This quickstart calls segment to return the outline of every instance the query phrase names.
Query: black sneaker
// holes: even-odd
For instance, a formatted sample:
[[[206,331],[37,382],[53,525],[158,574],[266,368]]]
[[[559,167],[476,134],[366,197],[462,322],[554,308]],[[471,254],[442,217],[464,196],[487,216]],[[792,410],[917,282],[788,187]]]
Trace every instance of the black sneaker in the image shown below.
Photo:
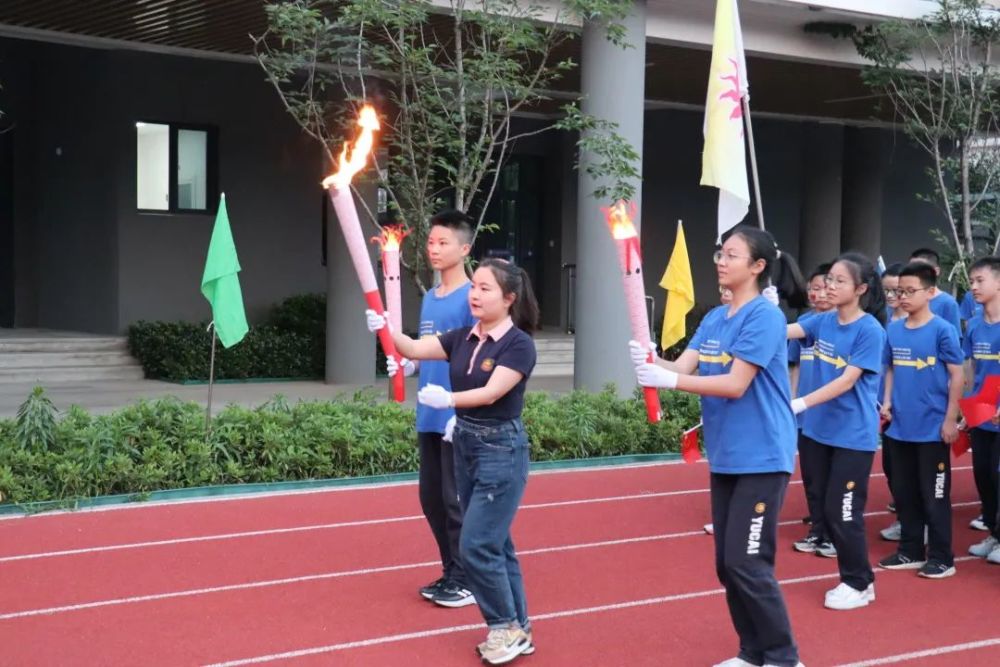
[[[903,554],[896,552],[887,557],[880,560],[878,564],[880,568],[891,570],[922,569],[925,565],[926,561],[913,559]]]
[[[817,547],[820,543],[820,537],[813,535],[809,535],[805,538],[797,541],[793,543],[793,549],[802,553],[815,553]]]
[[[435,581],[419,589],[419,593],[424,599],[431,600],[434,596],[442,587],[446,582],[446,578],[442,577]]]
[[[475,604],[477,603],[471,591],[454,582],[445,582],[439,590],[430,600],[438,605],[450,608],[457,608]]]
[[[948,565],[939,561],[929,561],[916,573],[921,577],[935,579],[940,579],[953,576],[956,572],[954,565]]]
[[[818,543],[814,552],[816,556],[827,558],[837,558],[837,551],[832,542],[830,541],[823,541]]]

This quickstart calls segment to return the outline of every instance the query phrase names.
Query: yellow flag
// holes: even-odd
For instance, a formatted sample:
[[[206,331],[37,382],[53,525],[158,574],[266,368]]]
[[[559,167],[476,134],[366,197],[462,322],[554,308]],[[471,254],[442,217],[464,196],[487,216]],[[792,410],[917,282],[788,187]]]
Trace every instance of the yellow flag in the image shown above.
[[[719,188],[718,225],[718,237],[743,220],[747,214],[750,202],[745,150],[742,101],[748,94],[747,71],[737,5],[737,0],[717,0],[712,56],[706,106],[704,129],[704,146],[701,185]]]
[[[675,244],[665,272],[659,285],[668,292],[660,345],[665,349],[683,339],[686,333],[685,321],[687,313],[692,310],[695,303],[693,282],[683,226],[678,222]]]

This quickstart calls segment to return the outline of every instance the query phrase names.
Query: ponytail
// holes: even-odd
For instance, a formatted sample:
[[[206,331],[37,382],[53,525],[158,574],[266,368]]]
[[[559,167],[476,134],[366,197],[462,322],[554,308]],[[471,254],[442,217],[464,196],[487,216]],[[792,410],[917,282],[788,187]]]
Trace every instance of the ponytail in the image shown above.
[[[787,253],[780,251],[774,238],[769,232],[755,227],[741,225],[734,228],[724,235],[723,240],[727,240],[731,235],[739,235],[746,243],[750,251],[752,261],[764,260],[766,268],[758,277],[758,287],[761,291],[770,284],[774,285],[790,307],[800,309],[808,306],[807,289],[800,270],[794,258]]]
[[[840,255],[835,262],[844,264],[857,285],[866,285],[867,289],[859,298],[859,306],[865,312],[875,317],[883,326],[886,321],[886,300],[880,277],[873,262],[866,256],[860,253],[852,251]]]
[[[515,326],[524,331],[530,335],[538,329],[539,319],[539,307],[532,288],[530,280],[525,270],[504,260],[493,258],[484,259],[479,265],[480,268],[489,268],[492,272],[504,295],[513,294],[515,298],[510,308],[510,315]]]

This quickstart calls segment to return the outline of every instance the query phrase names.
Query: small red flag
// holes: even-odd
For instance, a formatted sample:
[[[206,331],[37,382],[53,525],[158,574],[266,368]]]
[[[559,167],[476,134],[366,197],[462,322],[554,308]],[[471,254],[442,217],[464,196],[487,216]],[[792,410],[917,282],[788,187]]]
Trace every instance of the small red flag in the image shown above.
[[[968,428],[975,428],[991,420],[995,414],[997,409],[995,404],[981,402],[980,395],[963,398],[959,402],[961,412]]]
[[[686,463],[694,463],[698,461],[701,455],[698,438],[698,430],[697,427],[684,433],[682,440],[681,452],[683,459]]]
[[[951,447],[953,455],[956,458],[960,456],[970,449],[971,443],[969,432],[966,430],[960,430],[957,439],[952,443]]]

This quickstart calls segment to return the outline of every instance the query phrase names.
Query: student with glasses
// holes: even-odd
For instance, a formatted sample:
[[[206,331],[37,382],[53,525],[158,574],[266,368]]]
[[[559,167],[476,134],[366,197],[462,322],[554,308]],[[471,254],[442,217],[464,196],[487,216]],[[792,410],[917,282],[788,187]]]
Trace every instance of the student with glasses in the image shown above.
[[[818,455],[813,441],[802,436],[802,415],[798,415],[798,451],[804,491],[809,512],[805,520],[811,527],[806,537],[795,542],[792,547],[799,553],[809,553],[828,558],[836,558],[836,550],[825,530],[822,522],[813,518],[822,516],[820,508],[823,501],[812,474],[816,466],[809,463]],[[806,395],[818,388],[813,340],[792,339],[788,343],[792,398]],[[819,314],[830,311],[833,307],[828,298],[826,290],[826,278],[833,263],[825,263],[818,266],[809,277],[808,296],[812,308],[798,318],[798,322],[802,323]]]
[[[890,452],[894,495],[901,524],[901,535],[897,551],[878,562],[881,568],[889,570],[917,569],[920,577],[936,579],[955,575],[952,535],[950,491],[951,483],[950,446],[958,436],[959,401],[963,388],[963,356],[958,335],[953,326],[929,311],[930,292],[936,284],[937,273],[924,262],[912,262],[901,270],[895,294],[908,317],[889,324],[885,362],[888,366],[882,404],[882,416],[890,422],[883,438],[883,450]]]
[[[787,254],[779,252],[770,233],[741,225],[730,232],[715,257],[719,285],[732,291],[732,304],[713,309],[702,321],[685,352],[674,362],[647,363],[648,342],[630,341],[630,350],[640,385],[687,391],[701,396],[705,443],[711,474],[711,495],[717,574],[726,591],[727,605],[740,642],[738,655],[716,666],[775,665],[794,667],[800,663],[784,599],[774,575],[778,518],[794,463],[796,440],[795,420],[791,410],[785,334],[786,321],[783,313],[761,294],[771,278],[791,305],[804,304],[805,289],[796,264]]]
[[[904,265],[898,262],[888,266],[883,273],[881,280],[886,297],[886,326],[895,321],[907,317],[906,313],[900,306],[900,302],[896,293],[899,281],[899,275]],[[895,495],[893,490],[892,479],[891,453],[890,448],[883,446],[881,459],[883,468],[890,494],[890,501],[887,508],[890,512],[896,513]],[[898,519],[892,522],[888,527],[881,530],[880,534],[883,539],[889,541],[899,541],[901,534],[901,525]],[[879,398],[885,394],[885,368],[883,368],[878,394]]]
[[[882,326],[885,315],[885,301],[879,277],[871,260],[859,253],[845,253],[835,261],[826,278],[827,295],[835,309],[788,327],[789,338],[815,340],[817,390],[792,401],[795,414],[804,412],[802,434],[818,452],[809,472],[823,501],[814,520],[831,537],[837,552],[841,583],[826,593],[824,605],[829,609],[848,610],[866,606],[875,600],[874,575],[868,559],[864,512],[871,467],[878,444],[879,418],[876,405],[886,334]]]

